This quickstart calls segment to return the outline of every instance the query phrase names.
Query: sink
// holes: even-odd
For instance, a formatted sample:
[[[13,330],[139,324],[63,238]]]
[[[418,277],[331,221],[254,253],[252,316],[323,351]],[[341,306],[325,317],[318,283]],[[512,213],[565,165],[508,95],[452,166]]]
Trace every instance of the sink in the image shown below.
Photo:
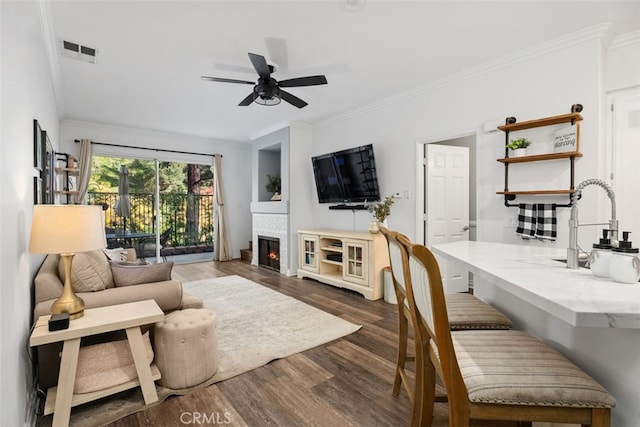
[[[588,263],[588,259],[587,259],[581,258],[583,259],[579,259],[578,264],[579,262],[579,266],[585,268],[589,268]],[[554,259],[552,260],[562,262],[566,264],[567,263],[567,259]]]

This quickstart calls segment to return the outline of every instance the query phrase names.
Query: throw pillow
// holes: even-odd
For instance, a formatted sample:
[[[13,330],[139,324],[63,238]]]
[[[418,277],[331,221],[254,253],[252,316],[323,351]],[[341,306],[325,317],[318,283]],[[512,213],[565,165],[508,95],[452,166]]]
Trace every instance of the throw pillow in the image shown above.
[[[91,292],[100,291],[114,286],[113,277],[108,260],[102,250],[77,253],[73,258],[70,278],[72,289],[76,292]],[[58,267],[58,273],[60,278],[64,283],[65,279],[64,264],[61,257]]]
[[[110,261],[109,260],[110,264],[115,264],[123,266],[135,266],[148,265],[147,261],[144,259],[135,259],[137,260],[129,261]]]
[[[126,261],[127,259],[127,255],[124,249],[125,248],[119,247],[121,248],[107,249],[103,249],[103,251],[109,260],[116,261]]]
[[[116,287],[130,286],[139,284],[165,281],[171,279],[171,273],[173,265],[173,261],[163,263],[137,266],[126,265],[122,265],[112,262],[110,264],[114,282]]]

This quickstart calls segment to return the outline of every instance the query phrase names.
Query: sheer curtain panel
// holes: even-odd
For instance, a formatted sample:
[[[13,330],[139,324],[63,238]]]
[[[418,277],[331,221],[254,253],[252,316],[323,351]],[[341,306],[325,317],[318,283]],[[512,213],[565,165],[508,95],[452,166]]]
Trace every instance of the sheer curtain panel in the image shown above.
[[[88,139],[83,139],[80,141],[79,168],[79,175],[77,181],[77,189],[78,193],[74,195],[74,204],[83,204],[86,196],[89,181],[91,173],[92,159],[92,142]]]
[[[229,245],[228,231],[226,226],[226,222],[224,205],[223,188],[221,168],[221,161],[222,157],[219,153],[214,156],[214,171],[213,169],[214,182],[214,260],[221,261],[228,261],[232,259],[232,255]]]

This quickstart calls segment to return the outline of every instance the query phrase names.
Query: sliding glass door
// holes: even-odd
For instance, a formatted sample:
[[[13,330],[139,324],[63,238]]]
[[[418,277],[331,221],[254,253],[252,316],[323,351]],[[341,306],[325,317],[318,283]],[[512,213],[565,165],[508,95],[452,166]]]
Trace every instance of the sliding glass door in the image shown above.
[[[170,257],[178,262],[182,260],[211,260],[213,255],[213,191],[211,166],[192,163],[94,155],[88,193],[88,203],[103,205],[108,245],[112,247],[135,247],[139,257],[154,259],[159,252],[160,259]]]

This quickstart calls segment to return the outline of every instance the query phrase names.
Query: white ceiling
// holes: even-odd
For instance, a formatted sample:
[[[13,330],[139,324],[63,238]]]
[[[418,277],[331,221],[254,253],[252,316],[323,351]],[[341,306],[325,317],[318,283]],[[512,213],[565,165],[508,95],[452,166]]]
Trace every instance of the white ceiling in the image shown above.
[[[377,103],[402,92],[416,90],[434,81],[599,23],[612,22],[612,36],[640,29],[640,6],[639,2],[549,1],[527,2],[356,0],[294,1],[58,1],[51,1],[52,23],[56,40],[63,39],[98,49],[98,62],[91,64],[58,56],[63,109],[61,118],[237,141],[247,141],[267,130],[288,122],[316,123],[350,111]],[[201,75],[254,81],[257,77],[252,70],[247,52],[261,54],[281,67],[273,76],[278,80],[316,74],[325,74],[329,85],[288,89],[291,93],[309,102],[307,107],[298,109],[284,102],[277,106],[236,106],[252,90],[252,86],[201,81]]]

